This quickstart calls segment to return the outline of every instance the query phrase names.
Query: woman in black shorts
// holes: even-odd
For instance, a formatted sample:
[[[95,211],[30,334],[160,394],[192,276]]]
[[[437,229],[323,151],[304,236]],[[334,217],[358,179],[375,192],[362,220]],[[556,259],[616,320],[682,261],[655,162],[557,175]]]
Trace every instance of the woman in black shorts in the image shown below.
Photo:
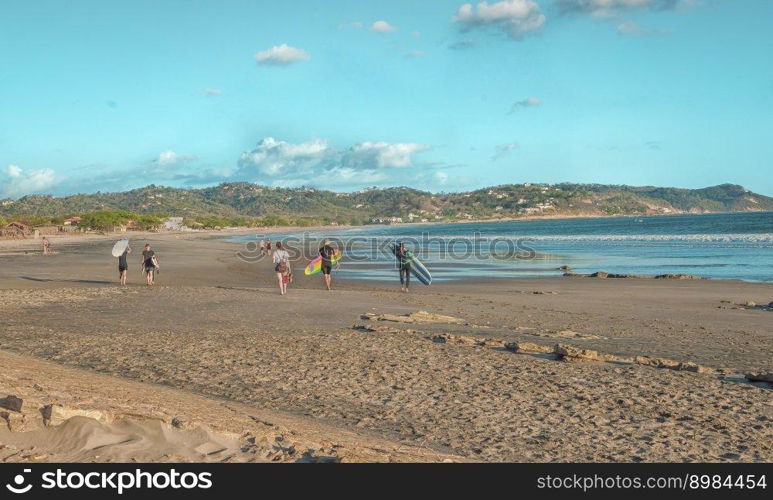
[[[118,262],[120,285],[124,287],[127,283],[128,265],[127,255],[131,252],[131,248],[127,246],[126,250],[118,257]]]
[[[328,291],[332,291],[331,274],[333,263],[333,257],[335,254],[335,248],[332,247],[330,240],[325,240],[322,247],[319,250],[319,254],[322,258],[321,268],[323,275],[325,286]]]

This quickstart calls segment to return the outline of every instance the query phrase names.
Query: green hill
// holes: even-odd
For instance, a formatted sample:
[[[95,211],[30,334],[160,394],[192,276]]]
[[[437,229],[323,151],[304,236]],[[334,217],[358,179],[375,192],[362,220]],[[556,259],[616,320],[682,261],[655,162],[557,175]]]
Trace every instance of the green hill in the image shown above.
[[[701,189],[688,189],[587,184],[509,184],[466,192],[437,194],[406,188],[374,188],[351,193],[340,193],[309,188],[274,188],[248,183],[229,183],[201,189],[187,189],[151,186],[125,192],[84,194],[60,197],[32,195],[15,200],[0,201],[0,216],[10,220],[15,218],[37,216],[55,220],[63,217],[101,211],[124,211],[141,214],[185,217],[189,220],[209,218],[229,219],[238,223],[238,218],[275,218],[267,220],[279,223],[297,222],[302,219],[321,222],[362,223],[385,221],[408,222],[507,218],[533,216],[569,216],[626,215],[758,211],[773,211],[773,198],[753,193],[738,185],[725,184]]]

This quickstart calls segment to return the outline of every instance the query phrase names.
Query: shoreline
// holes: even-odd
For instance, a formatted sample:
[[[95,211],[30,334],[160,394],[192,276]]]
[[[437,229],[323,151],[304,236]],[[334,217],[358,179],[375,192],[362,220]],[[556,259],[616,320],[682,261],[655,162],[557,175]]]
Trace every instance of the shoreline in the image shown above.
[[[234,251],[246,243],[242,241],[233,241],[231,238],[253,234],[255,228],[234,228],[229,230],[216,230],[189,232],[141,232],[105,234],[89,234],[74,236],[49,237],[52,244],[52,258],[61,255],[57,248],[76,249],[80,248],[86,251],[94,246],[114,242],[118,239],[128,236],[135,240],[156,242],[195,241],[206,241],[224,245]],[[527,276],[501,276],[490,275],[483,277],[462,274],[451,278],[437,278],[433,285],[443,283],[449,284],[494,283],[510,280],[549,280],[574,279],[623,281],[635,281],[662,280],[654,275],[630,274],[622,276],[618,273],[605,271],[602,264],[596,270],[580,273],[572,269],[546,268]],[[0,260],[20,256],[42,256],[39,239],[15,239],[11,240],[0,240]],[[736,278],[705,277],[697,276],[702,281],[712,281],[767,284],[771,281]],[[391,279],[359,277],[337,277],[342,281],[380,284],[389,283]],[[282,227],[264,228],[263,235],[287,232],[288,228]],[[386,262],[371,262],[370,268],[380,270],[389,269]],[[302,258],[292,262],[294,269],[302,269],[308,260]],[[310,230],[315,231],[329,229],[331,226],[316,226],[308,228],[295,228],[299,230]],[[361,226],[338,226],[345,230],[357,229]],[[610,274],[607,278],[590,276],[595,273]],[[686,275],[691,273],[675,273]],[[672,282],[677,279],[667,279]]]

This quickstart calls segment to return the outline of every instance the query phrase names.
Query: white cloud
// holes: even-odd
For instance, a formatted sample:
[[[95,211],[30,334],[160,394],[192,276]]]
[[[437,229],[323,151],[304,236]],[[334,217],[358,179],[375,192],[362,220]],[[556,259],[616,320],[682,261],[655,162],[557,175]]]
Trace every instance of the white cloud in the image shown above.
[[[20,178],[23,172],[21,168],[16,165],[10,164],[6,167],[7,176],[13,179],[17,179]]]
[[[287,66],[296,63],[308,60],[310,57],[308,53],[301,49],[290,46],[286,44],[275,46],[261,52],[255,54],[254,58],[258,64],[272,66]]]
[[[667,10],[674,9],[694,2],[691,0],[686,1],[684,0],[554,0],[554,2],[562,13],[572,13],[587,14],[600,17],[605,17],[614,16],[625,12],[642,9],[659,10]]]
[[[218,89],[213,89],[209,88],[203,90],[204,95],[210,97],[220,96],[222,92]]]
[[[25,170],[16,165],[10,164],[4,169],[0,169],[0,198],[16,198],[30,194],[40,194],[54,185],[57,179],[54,171],[50,169]]]
[[[534,97],[529,97],[527,98],[516,102],[512,104],[509,114],[516,112],[520,108],[536,107],[541,105],[542,101],[538,98]]]
[[[375,22],[371,25],[370,30],[377,33],[392,33],[398,30],[398,28],[394,26],[383,20],[380,20]]]
[[[413,50],[415,51],[411,51],[406,54],[406,57],[411,58],[421,58],[425,56],[425,54],[423,51]]]
[[[411,34],[414,38],[418,38],[421,37],[421,32],[417,30],[415,30],[411,32]]]
[[[517,40],[522,39],[524,35],[535,31],[542,27],[546,19],[540,10],[539,4],[532,0],[504,0],[496,3],[481,2],[475,7],[469,3],[461,5],[453,19],[466,30],[483,27],[495,26],[502,30],[512,38]]]
[[[496,161],[506,156],[518,147],[518,143],[512,142],[514,143],[509,143],[496,146],[495,154],[491,158],[492,161]]]
[[[158,157],[154,161],[154,163],[160,166],[169,166],[197,159],[197,155],[181,154],[176,153],[170,150],[167,150],[160,153]]]
[[[296,175],[309,170],[329,156],[330,150],[326,140],[313,140],[298,144],[293,144],[267,137],[258,142],[257,147],[250,151],[242,153],[239,160],[239,168],[261,176],[267,176],[271,177],[278,176]]]
[[[279,186],[315,185],[332,186],[344,186],[367,185],[376,182],[385,182],[395,177],[396,172],[409,169],[414,166],[414,155],[428,149],[425,145],[413,143],[361,142],[341,151],[331,146],[327,141],[319,139],[294,144],[268,137],[258,142],[255,148],[242,154],[239,159],[237,176],[245,180],[263,182]]]
[[[427,150],[427,146],[414,143],[398,143],[392,144],[384,142],[364,142],[354,146],[344,153],[344,162],[364,166],[370,166],[374,164],[379,167],[403,168],[412,166],[412,156],[416,153]]]

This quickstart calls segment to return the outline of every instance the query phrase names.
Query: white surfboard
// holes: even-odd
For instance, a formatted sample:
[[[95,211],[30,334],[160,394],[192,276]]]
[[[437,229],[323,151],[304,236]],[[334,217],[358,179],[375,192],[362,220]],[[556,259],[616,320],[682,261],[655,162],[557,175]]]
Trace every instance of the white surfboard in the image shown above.
[[[116,242],[112,249],[112,255],[115,257],[119,257],[125,252],[129,245],[129,239],[123,239]]]

